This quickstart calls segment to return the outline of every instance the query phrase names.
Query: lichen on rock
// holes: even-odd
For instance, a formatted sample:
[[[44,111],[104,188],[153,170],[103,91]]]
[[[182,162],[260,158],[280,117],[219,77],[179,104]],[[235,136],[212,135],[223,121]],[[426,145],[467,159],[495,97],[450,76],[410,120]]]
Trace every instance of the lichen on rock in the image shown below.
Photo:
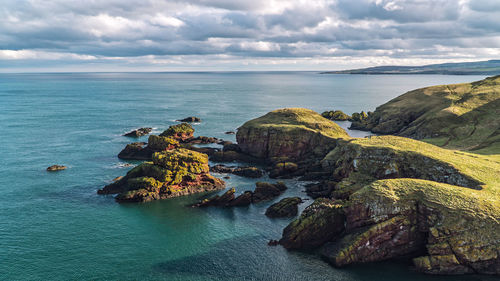
[[[104,187],[104,188],[98,191],[99,194],[117,194],[116,200],[122,202],[141,202],[174,197],[200,192],[217,190],[224,187],[224,182],[214,177],[209,174],[208,155],[185,149],[179,148],[180,149],[168,150],[154,153],[152,157],[152,162],[145,162],[132,169],[121,179]]]

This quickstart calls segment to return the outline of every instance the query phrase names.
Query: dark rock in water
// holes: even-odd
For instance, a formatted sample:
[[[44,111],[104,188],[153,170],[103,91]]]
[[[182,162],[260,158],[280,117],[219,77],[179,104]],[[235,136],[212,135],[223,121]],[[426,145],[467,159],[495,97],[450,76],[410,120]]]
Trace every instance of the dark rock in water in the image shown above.
[[[170,150],[175,148],[179,146],[179,142],[169,137],[165,137],[153,135],[151,135],[148,140],[147,147],[145,142],[137,142],[127,145],[118,155],[119,159],[134,160],[151,160],[153,153],[165,150]]]
[[[280,244],[289,249],[295,248],[308,249],[318,247],[331,240],[344,231],[345,227],[344,226],[345,216],[342,206],[329,199],[323,198],[317,199],[303,211],[300,217],[291,223],[283,230],[283,234],[280,240]]]
[[[222,178],[226,179],[230,179],[232,177],[228,176],[225,176]]]
[[[213,172],[222,173],[230,173],[244,177],[254,178],[258,178],[263,176],[263,171],[255,167],[249,167],[251,166],[243,167],[230,167],[223,165],[219,164],[214,166],[213,166],[209,169]]]
[[[197,122],[201,122],[201,119],[197,117],[192,116],[190,117],[185,118],[183,119],[177,120],[175,121],[184,122],[190,122],[188,123]]]
[[[231,188],[222,195],[221,196],[217,195],[214,196],[203,200],[199,203],[198,203],[192,206],[194,207],[198,207],[219,206],[229,206],[230,202],[234,200],[235,198],[235,189]]]
[[[324,197],[326,198],[330,197],[330,195],[335,187],[336,183],[337,182],[329,181],[322,181],[318,183],[312,183],[305,186],[305,190],[307,195],[315,199],[320,197]]]
[[[49,167],[45,170],[50,171],[58,171],[67,169],[67,167],[62,165],[53,165]]]
[[[216,162],[232,162],[236,161],[245,162],[256,163],[260,162],[259,160],[251,156],[241,153],[239,153],[235,151],[218,151],[220,152],[215,152],[212,156],[211,154],[210,160]]]
[[[231,135],[236,133],[233,131],[226,131],[225,134]]]
[[[133,137],[140,137],[148,134],[151,133],[152,129],[153,128],[140,128],[135,130],[134,130],[125,134],[124,135],[124,136]]]
[[[279,245],[279,241],[277,240],[271,240],[268,242],[268,246],[275,246]]]
[[[234,151],[240,153],[241,153],[241,148],[237,145],[239,144],[230,143],[229,144],[225,144],[223,147],[223,151],[225,152],[230,151]]]
[[[287,189],[286,185],[282,182],[278,182],[274,184],[270,183],[262,182],[257,182],[256,184],[256,188],[253,194],[252,198],[252,202],[254,203],[258,203],[258,202],[270,200],[280,195],[283,191]]]
[[[298,204],[302,203],[303,201],[298,197],[289,197],[283,199],[276,203],[270,206],[266,211],[265,215],[269,217],[289,217],[296,216],[298,212]]]
[[[182,124],[173,125],[171,126],[166,130],[160,134],[160,136],[169,137],[181,142],[181,141],[185,141],[193,138],[194,129],[193,128],[190,124],[186,123],[180,123]]]
[[[191,150],[206,154],[209,156],[211,156],[215,153],[220,151],[220,149],[219,148],[209,147],[198,147],[187,144],[188,145],[184,144],[180,146],[182,147]]]
[[[251,204],[252,202],[252,192],[250,191],[245,191],[245,192],[237,197],[232,201],[230,202],[229,206],[247,206]]]
[[[207,155],[186,149],[178,148],[177,149],[155,152],[152,157],[152,162],[145,162],[137,166],[131,170],[121,179],[98,190],[98,194],[119,194],[115,197],[118,202],[143,202],[174,197],[196,193],[217,190],[223,188],[225,183],[221,180],[209,175],[208,157]]]
[[[214,137],[198,136],[184,141],[185,143],[194,144],[208,144],[217,143],[220,141],[219,139]]]

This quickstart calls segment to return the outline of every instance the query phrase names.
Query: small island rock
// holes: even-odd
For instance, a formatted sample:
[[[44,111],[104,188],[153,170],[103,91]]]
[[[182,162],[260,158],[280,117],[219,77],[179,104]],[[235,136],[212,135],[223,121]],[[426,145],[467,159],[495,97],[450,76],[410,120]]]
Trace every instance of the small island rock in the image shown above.
[[[67,169],[67,167],[62,165],[53,165],[49,167],[45,170],[50,171],[58,171]]]
[[[137,138],[148,134],[151,133],[152,129],[153,128],[146,127],[144,128],[140,128],[127,133],[122,136],[132,137],[136,137]]]
[[[265,214],[266,216],[275,218],[278,217],[292,217],[297,215],[298,211],[298,205],[303,202],[300,197],[289,197],[283,199],[276,203],[272,205],[267,209]]]

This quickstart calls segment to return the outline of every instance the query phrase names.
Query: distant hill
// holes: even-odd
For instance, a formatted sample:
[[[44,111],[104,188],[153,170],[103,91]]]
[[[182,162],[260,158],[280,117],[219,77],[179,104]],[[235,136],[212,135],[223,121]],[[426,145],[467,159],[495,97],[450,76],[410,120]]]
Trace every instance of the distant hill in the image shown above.
[[[435,64],[420,66],[381,66],[350,70],[334,71],[322,72],[322,74],[437,74],[460,75],[496,75],[500,74],[500,60],[488,60],[488,61],[453,63]]]

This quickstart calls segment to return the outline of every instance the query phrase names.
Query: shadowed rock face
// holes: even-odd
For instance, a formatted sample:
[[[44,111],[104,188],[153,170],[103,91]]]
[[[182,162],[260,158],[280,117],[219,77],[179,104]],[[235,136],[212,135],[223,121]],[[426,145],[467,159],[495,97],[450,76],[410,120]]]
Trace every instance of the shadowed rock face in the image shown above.
[[[330,150],[335,146],[337,138],[348,138],[347,133],[335,123],[324,118],[316,112],[306,109],[290,108],[284,109],[276,110],[256,119],[247,122],[239,128],[236,137],[242,152],[258,158],[265,159],[279,158],[300,159],[304,157],[324,156]]]
[[[208,156],[204,154],[184,149],[176,149],[172,150],[153,153],[152,162],[146,162],[141,164],[128,172],[126,176],[98,191],[99,194],[117,194],[116,200],[122,202],[143,202],[180,196],[190,194],[220,189],[224,187],[224,183],[222,180],[215,178],[209,174]]]
[[[300,197],[289,197],[283,199],[276,203],[270,206],[266,211],[265,215],[269,217],[292,217],[297,215],[298,211],[298,205],[303,202]]]

